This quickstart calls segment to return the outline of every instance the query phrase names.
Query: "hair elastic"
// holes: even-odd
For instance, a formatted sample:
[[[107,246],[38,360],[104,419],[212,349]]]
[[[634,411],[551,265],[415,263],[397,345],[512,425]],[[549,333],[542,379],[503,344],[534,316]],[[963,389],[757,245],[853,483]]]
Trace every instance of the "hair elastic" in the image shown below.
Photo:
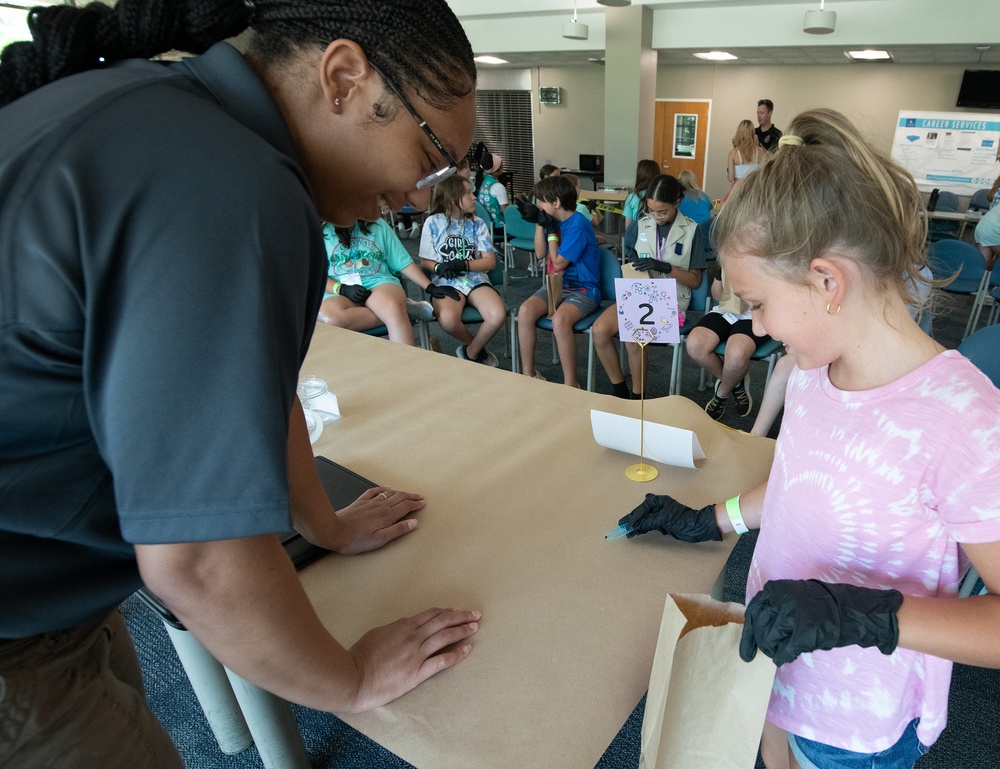
[[[733,526],[735,532],[739,535],[746,534],[749,530],[743,519],[740,504],[740,495],[727,500],[725,504],[727,514]]]
[[[796,135],[789,134],[780,137],[778,141],[778,146],[801,146],[805,143],[802,138]]]

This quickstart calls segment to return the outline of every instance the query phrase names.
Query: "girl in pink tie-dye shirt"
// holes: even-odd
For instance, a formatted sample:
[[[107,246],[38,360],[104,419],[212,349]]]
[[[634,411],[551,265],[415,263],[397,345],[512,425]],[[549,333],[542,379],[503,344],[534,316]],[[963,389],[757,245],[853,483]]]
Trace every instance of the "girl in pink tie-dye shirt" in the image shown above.
[[[926,262],[923,206],[914,181],[901,167],[873,149],[841,114],[817,109],[797,117],[773,154],[733,193],[712,231],[732,289],[751,307],[754,332],[782,340],[798,364],[789,379],[784,418],[768,483],[737,498],[696,510],[653,494],[624,521],[633,535],[656,529],[689,541],[717,538],[724,532],[761,528],[747,585],[748,605],[740,654],[748,660],[760,649],[778,664],[761,751],[768,769],[910,768],[945,728],[952,661],[1000,668],[1000,391],[966,359],[923,333],[907,310],[918,299],[910,287]],[[970,561],[978,570],[990,594],[958,600],[958,584]]]

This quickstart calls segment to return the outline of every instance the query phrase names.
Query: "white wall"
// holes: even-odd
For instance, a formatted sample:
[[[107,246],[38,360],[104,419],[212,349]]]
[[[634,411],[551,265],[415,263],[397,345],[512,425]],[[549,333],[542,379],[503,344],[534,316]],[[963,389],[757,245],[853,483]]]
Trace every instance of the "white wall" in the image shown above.
[[[903,109],[945,111],[961,111],[954,106],[965,67],[960,65],[847,64],[800,66],[659,66],[657,72],[657,98],[684,98],[713,99],[706,190],[712,197],[721,197],[726,188],[725,161],[737,123],[745,118],[755,121],[756,101],[768,97],[775,103],[774,123],[783,131],[797,112],[814,107],[830,107],[846,113],[879,148],[889,152],[897,112]],[[533,85],[536,103],[534,121],[536,166],[550,159],[560,165],[574,165],[579,153],[602,153],[604,138],[603,111],[604,69],[596,65],[540,69]],[[537,107],[537,85],[560,85],[563,89],[563,105]]]
[[[536,168],[548,162],[564,167],[577,167],[579,154],[605,154],[604,105],[604,66],[594,65],[558,68],[538,68],[532,71],[533,79],[532,95],[533,115],[534,153]],[[538,86],[557,86],[561,88],[561,105],[539,105],[538,100]]]

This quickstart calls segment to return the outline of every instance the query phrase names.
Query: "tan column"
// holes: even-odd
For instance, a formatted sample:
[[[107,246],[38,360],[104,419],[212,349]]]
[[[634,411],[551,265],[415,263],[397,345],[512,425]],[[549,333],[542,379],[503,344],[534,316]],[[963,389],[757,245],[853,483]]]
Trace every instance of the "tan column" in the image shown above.
[[[653,10],[644,4],[618,8],[610,7],[606,9],[605,120],[605,184],[632,185],[638,160],[652,156],[654,136],[657,56],[652,44]]]

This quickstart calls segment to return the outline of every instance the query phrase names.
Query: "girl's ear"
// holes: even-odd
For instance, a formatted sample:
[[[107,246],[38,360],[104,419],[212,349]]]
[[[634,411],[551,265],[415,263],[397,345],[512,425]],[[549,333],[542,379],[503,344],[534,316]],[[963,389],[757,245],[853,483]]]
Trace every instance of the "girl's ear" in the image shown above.
[[[833,307],[840,307],[845,302],[850,276],[843,259],[824,257],[817,257],[811,261],[808,275],[810,283],[816,288],[827,305]]]

